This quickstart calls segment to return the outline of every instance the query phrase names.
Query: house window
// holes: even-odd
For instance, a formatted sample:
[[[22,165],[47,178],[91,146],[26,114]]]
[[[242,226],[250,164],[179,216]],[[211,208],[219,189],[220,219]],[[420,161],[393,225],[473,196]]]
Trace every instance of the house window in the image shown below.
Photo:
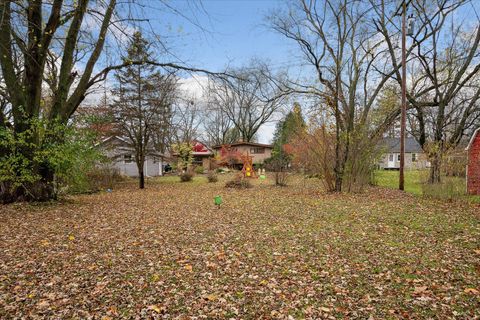
[[[397,156],[397,161],[400,161],[401,157],[401,156],[399,153]]]
[[[412,153],[412,162],[416,162],[417,160],[417,155],[414,153]]]
[[[265,152],[265,148],[261,147],[253,147],[255,148],[250,148],[250,153],[255,154],[263,154]]]
[[[393,154],[389,154],[389,161],[392,162],[394,161],[394,155]]]
[[[127,154],[129,155],[124,155],[124,162],[125,164],[130,163],[134,162],[133,161],[133,158],[131,154]]]

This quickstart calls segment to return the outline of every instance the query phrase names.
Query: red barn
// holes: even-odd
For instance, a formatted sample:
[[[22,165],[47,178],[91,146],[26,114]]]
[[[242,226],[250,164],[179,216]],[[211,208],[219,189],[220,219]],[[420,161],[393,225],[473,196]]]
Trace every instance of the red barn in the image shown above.
[[[480,195],[480,127],[474,133],[466,149],[468,154],[467,177],[467,193],[473,195]]]

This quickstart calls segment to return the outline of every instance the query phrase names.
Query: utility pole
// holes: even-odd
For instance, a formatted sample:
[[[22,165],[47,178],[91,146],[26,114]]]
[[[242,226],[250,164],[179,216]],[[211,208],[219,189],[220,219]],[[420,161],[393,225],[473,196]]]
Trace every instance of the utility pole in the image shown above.
[[[404,190],[404,176],[405,154],[405,142],[406,120],[406,9],[407,5],[405,0],[402,3],[402,70],[401,107],[401,121],[400,144],[400,157],[399,180],[399,190]]]

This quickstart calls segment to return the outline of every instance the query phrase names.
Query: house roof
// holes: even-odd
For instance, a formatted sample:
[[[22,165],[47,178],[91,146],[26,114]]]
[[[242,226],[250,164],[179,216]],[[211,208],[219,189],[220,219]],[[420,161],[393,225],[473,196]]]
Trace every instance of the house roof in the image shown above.
[[[204,143],[198,140],[193,140],[191,141],[192,149],[192,155],[195,156],[206,156],[208,157],[213,155],[213,151]],[[178,156],[178,152],[172,152],[171,155],[174,156]]]
[[[128,142],[125,138],[115,135],[114,135],[103,139],[103,140],[96,144],[97,146],[116,139],[127,144],[128,144]]]
[[[193,140],[192,142],[193,146],[192,147],[194,156],[209,156],[213,154],[212,150],[204,143],[201,142],[197,140]]]
[[[400,152],[400,138],[385,138],[380,142],[380,146],[386,148],[387,152],[398,153]],[[409,137],[405,139],[405,152],[408,153],[421,153],[423,152],[422,148],[419,143],[414,139],[416,138]]]
[[[133,148],[131,143],[126,138],[115,135],[106,138],[96,144],[96,147],[102,147],[106,145],[110,142],[112,142],[116,140],[120,142],[120,144],[115,147],[124,154],[128,154],[132,152]],[[163,158],[167,157],[165,155],[158,151],[152,146],[154,145],[150,143],[148,149],[147,147],[146,153],[147,155],[151,155],[158,156]]]
[[[465,150],[469,150],[474,141],[476,136],[480,133],[480,128],[477,128],[474,132],[466,148],[465,149]]]
[[[244,145],[248,146],[261,147],[273,149],[273,145],[268,144],[264,144],[251,142],[238,142],[234,143],[221,145],[216,145],[211,148],[215,149],[219,149],[223,147],[224,146],[239,146]]]

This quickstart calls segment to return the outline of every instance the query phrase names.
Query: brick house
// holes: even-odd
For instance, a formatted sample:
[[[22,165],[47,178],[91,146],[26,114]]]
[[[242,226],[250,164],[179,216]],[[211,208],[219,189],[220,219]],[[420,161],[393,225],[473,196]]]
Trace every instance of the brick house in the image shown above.
[[[263,164],[264,160],[271,157],[273,148],[274,145],[249,142],[237,142],[232,144],[224,145],[217,145],[212,147],[218,157],[219,155],[220,157],[222,148],[227,149],[232,152],[240,154],[248,154],[253,157],[253,164],[256,165]],[[237,164],[241,164],[239,160]]]
[[[467,185],[467,193],[473,195],[480,195],[480,128],[478,128],[473,134],[466,149],[468,156],[468,161],[466,173]]]

